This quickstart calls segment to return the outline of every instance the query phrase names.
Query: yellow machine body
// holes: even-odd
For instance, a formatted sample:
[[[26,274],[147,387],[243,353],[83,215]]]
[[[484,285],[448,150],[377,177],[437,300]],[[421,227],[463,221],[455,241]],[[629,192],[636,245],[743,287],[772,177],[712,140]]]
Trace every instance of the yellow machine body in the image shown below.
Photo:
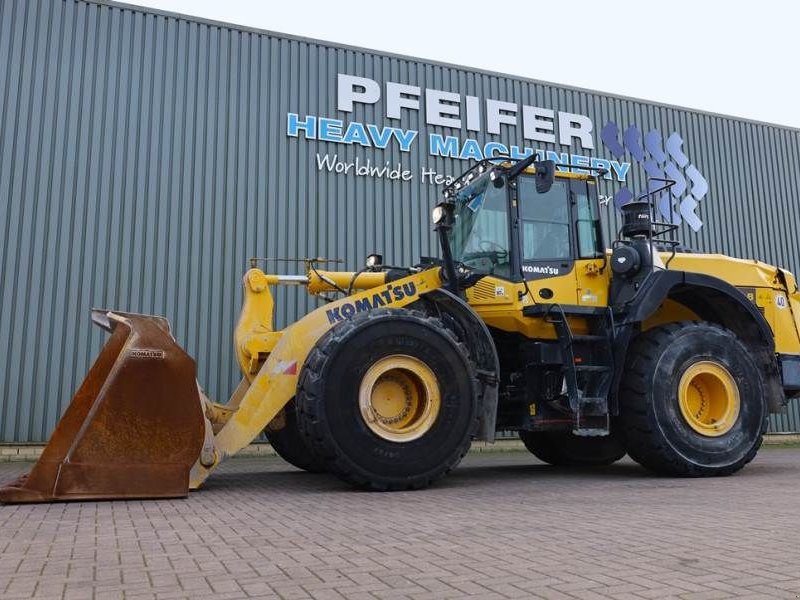
[[[97,498],[174,497],[199,487],[221,462],[251,443],[266,428],[279,431],[287,422],[286,408],[297,394],[299,379],[307,358],[322,337],[336,325],[364,311],[405,308],[447,285],[444,268],[436,266],[408,270],[408,276],[390,278],[386,271],[366,269],[357,273],[318,270],[311,262],[305,276],[271,275],[253,266],[243,277],[243,304],[234,335],[234,352],[242,373],[241,382],[226,403],[214,403],[192,384],[194,364],[173,341],[166,320],[107,312],[99,324],[116,332],[78,393],[42,460],[29,477],[0,490],[0,501],[17,502]],[[530,340],[557,340],[558,330],[552,319],[529,309],[541,305],[602,310],[609,307],[612,281],[609,252],[604,256],[574,260],[567,273],[517,282],[487,274],[463,289],[468,311],[476,314],[484,329],[514,334]],[[800,356],[800,293],[791,273],[757,261],[736,259],[716,254],[662,253],[659,261],[670,270],[711,276],[738,289],[757,309],[771,329],[775,353]],[[192,443],[162,445],[170,455],[159,462],[146,442],[148,431],[144,417],[131,426],[130,406],[140,406],[141,416],[167,414],[174,420],[176,412],[162,409],[177,392],[167,383],[180,367],[180,398],[193,432],[181,431]],[[279,332],[274,329],[274,302],[271,287],[282,285],[304,285],[311,295],[345,294],[328,301]],[[116,474],[114,461],[106,465],[104,447],[86,442],[99,427],[114,440],[114,447],[125,458],[128,447],[136,447],[143,458],[130,487]],[[701,319],[688,307],[673,299],[666,299],[639,324],[642,331],[667,323]],[[570,330],[578,335],[590,333],[590,324],[577,310],[564,317]],[[712,364],[686,381],[718,381],[728,382],[721,368]],[[149,393],[142,385],[147,368],[156,368],[163,385],[158,394]],[[105,488],[83,479],[77,484],[69,483],[75,474],[100,472],[108,473]],[[168,483],[148,482],[147,465],[156,461],[170,478]],[[688,386],[680,409],[691,412],[699,403]],[[589,175],[557,172],[556,178],[590,181]],[[185,450],[198,454],[190,472]],[[698,417],[696,426],[699,432],[713,426]],[[126,406],[115,426],[115,406]],[[398,364],[414,364],[402,356],[395,359]],[[76,456],[86,457],[83,465],[74,464]],[[136,437],[137,445],[125,440]],[[114,427],[122,440],[114,438]]]
[[[587,259],[575,261],[574,269],[564,275],[515,284],[493,276],[484,277],[474,286],[466,290],[468,302],[489,326],[508,332],[520,333],[529,338],[542,339],[556,339],[555,327],[542,318],[523,316],[523,307],[542,302],[540,293],[545,287],[554,294],[546,303],[600,308],[608,306],[608,294],[610,283],[609,269],[605,265],[606,259]],[[794,276],[789,272],[759,261],[738,259],[718,254],[681,253],[674,256],[669,263],[669,269],[709,275],[722,280],[739,289],[760,311],[771,328],[774,336],[776,353],[800,354],[800,296]],[[645,330],[656,325],[677,321],[699,319],[690,309],[668,299],[642,326]],[[585,326],[578,316],[570,322],[577,332],[585,331]],[[670,260],[670,253],[661,253],[662,262]]]

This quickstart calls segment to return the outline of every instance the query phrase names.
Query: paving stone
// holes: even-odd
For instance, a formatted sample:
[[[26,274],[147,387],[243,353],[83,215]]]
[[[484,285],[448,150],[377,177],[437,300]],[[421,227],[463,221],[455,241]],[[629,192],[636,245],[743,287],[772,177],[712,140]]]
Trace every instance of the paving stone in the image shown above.
[[[183,500],[0,506],[0,599],[40,598],[114,600],[172,600],[180,598],[350,599],[547,598],[566,600],[674,598],[697,600],[720,598],[799,598],[800,591],[800,547],[796,540],[800,509],[800,448],[767,448],[742,473],[729,478],[702,480],[656,478],[628,460],[607,468],[558,470],[541,464],[524,452],[471,454],[451,476],[428,490],[390,494],[355,492],[331,476],[303,474],[274,456],[228,460],[203,490]],[[30,466],[23,463],[1,462],[0,482],[15,478]]]

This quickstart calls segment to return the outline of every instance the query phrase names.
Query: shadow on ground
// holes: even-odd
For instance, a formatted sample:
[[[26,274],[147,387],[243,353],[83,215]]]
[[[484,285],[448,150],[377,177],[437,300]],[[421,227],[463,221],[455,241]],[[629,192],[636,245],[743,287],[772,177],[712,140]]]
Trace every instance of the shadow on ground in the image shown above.
[[[544,486],[550,483],[573,484],[580,482],[586,485],[612,483],[650,487],[659,486],[678,487],[689,484],[693,479],[657,476],[627,458],[613,465],[601,467],[554,467],[540,462],[525,452],[510,452],[470,454],[452,473],[434,484],[433,488],[441,490],[463,489],[477,491],[498,487],[537,485]],[[287,493],[307,494],[344,492],[351,493],[359,491],[332,475],[306,473],[273,456],[229,459],[203,485],[203,490],[211,492],[278,490]],[[773,479],[791,473],[796,473],[800,464],[800,448],[763,449],[755,461],[733,477]],[[33,463],[0,463],[0,485],[11,482],[30,469]],[[793,461],[784,457],[797,457]],[[783,460],[774,460],[778,455]]]

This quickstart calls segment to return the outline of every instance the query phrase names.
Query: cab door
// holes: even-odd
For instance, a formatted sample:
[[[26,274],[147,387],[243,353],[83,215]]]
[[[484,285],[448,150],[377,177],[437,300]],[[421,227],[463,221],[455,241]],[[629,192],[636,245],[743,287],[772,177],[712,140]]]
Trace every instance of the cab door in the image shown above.
[[[607,285],[603,284],[604,251],[600,231],[594,182],[584,178],[556,177],[548,192],[537,192],[534,176],[520,176],[517,181],[517,194],[518,228],[521,270],[536,304],[559,304],[563,306],[605,306],[607,302]]]
[[[537,191],[534,177],[525,175],[517,178],[517,206],[519,217],[519,228],[521,270],[536,303],[556,303],[564,305],[573,305],[577,303],[576,282],[574,271],[575,265],[571,227],[572,220],[570,180],[557,177],[548,191],[541,193]]]

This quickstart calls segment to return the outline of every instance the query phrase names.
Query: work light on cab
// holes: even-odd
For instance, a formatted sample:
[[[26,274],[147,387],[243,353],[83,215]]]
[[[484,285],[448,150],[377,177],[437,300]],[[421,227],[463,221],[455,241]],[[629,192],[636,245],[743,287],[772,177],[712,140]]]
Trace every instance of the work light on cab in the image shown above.
[[[447,213],[446,209],[443,204],[439,204],[433,208],[432,213],[432,221],[434,225],[438,225],[442,223],[445,218]]]

